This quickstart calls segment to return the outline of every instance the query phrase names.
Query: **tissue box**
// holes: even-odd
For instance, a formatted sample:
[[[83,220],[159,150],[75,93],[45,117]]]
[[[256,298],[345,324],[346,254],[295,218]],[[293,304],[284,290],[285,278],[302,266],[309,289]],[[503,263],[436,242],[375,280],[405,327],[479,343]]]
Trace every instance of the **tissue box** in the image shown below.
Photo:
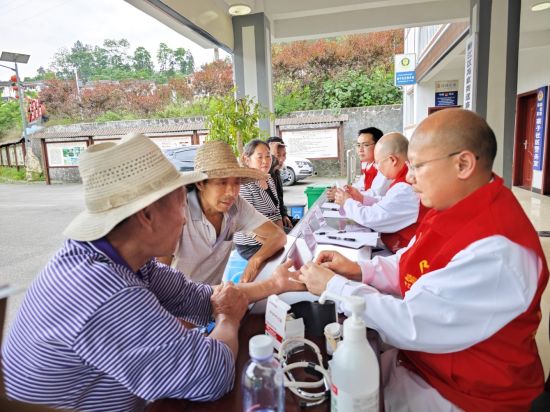
[[[305,330],[304,323],[302,318],[296,319],[289,314],[290,306],[275,295],[270,295],[267,301],[265,316],[265,333],[272,337],[274,348],[278,351],[283,341],[288,338],[295,337],[303,338]],[[298,343],[289,347],[289,350],[295,347],[302,346],[302,345]]]

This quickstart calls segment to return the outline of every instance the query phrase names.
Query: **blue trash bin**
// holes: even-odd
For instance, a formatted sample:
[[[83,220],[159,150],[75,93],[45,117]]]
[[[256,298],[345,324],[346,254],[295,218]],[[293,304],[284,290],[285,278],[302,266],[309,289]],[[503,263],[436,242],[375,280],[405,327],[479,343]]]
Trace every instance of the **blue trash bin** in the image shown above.
[[[299,220],[303,218],[305,209],[305,204],[301,205],[290,205],[286,205],[288,212],[289,216],[294,219]]]

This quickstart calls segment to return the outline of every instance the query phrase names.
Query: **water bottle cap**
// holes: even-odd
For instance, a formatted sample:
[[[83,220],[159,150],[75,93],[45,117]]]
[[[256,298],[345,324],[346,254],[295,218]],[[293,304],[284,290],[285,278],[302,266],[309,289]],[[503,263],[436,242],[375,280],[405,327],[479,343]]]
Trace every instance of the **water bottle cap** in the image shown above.
[[[266,359],[273,356],[273,345],[272,338],[266,335],[256,335],[250,339],[249,344],[249,354],[251,358],[258,359]]]

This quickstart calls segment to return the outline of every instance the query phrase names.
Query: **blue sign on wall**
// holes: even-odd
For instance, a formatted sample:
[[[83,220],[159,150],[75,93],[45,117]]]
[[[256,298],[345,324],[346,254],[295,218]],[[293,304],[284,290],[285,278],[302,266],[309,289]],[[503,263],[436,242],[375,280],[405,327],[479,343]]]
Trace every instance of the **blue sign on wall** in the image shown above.
[[[416,84],[416,75],[415,71],[409,71],[407,72],[396,72],[395,75],[395,82],[396,86],[412,85]]]
[[[458,103],[458,91],[449,91],[447,92],[436,92],[435,95],[435,106],[456,106]]]
[[[547,87],[538,88],[537,95],[535,123],[534,145],[533,164],[533,170],[542,171],[543,162],[545,130],[545,121],[547,108],[546,104],[547,100]]]

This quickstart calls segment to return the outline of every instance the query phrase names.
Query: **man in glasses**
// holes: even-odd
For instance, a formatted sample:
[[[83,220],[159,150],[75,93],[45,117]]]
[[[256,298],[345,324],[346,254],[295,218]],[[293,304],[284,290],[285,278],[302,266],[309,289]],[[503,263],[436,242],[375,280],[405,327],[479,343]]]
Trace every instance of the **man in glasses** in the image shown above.
[[[495,135],[484,119],[472,112],[460,109],[447,109],[431,115],[418,126],[412,137],[408,152],[410,164],[408,178],[424,205],[431,208],[418,228],[414,239],[408,247],[389,257],[377,257],[369,261],[355,263],[334,252],[322,252],[316,261],[301,268],[302,278],[310,292],[319,294],[325,290],[343,296],[362,296],[367,308],[363,316],[367,326],[378,330],[383,340],[396,348],[382,353],[381,361],[386,410],[441,411],[529,411],[533,399],[543,391],[544,375],[534,336],[541,319],[540,300],[548,280],[548,268],[537,233],[514,195],[491,170],[497,149]]]
[[[422,219],[427,209],[420,205],[419,199],[406,179],[408,169],[406,164],[407,158],[408,139],[400,133],[394,132],[383,136],[376,145],[374,151],[374,167],[378,168],[378,173],[392,182],[385,195],[379,198],[365,197],[354,198],[348,190],[337,189],[335,193],[335,203],[339,204],[345,215],[359,224],[381,233],[381,241],[388,250],[393,253],[407,245],[414,235],[417,225]]]
[[[359,130],[357,140],[355,147],[361,163],[361,174],[356,182],[351,186],[346,186],[345,189],[354,197],[358,198],[362,197],[361,192],[365,192],[366,195],[373,196],[383,196],[391,183],[386,177],[379,173],[374,164],[374,150],[376,143],[383,137],[383,132],[379,129],[375,127],[370,127]],[[334,196],[336,192],[336,186],[327,191],[327,199],[334,202]]]

